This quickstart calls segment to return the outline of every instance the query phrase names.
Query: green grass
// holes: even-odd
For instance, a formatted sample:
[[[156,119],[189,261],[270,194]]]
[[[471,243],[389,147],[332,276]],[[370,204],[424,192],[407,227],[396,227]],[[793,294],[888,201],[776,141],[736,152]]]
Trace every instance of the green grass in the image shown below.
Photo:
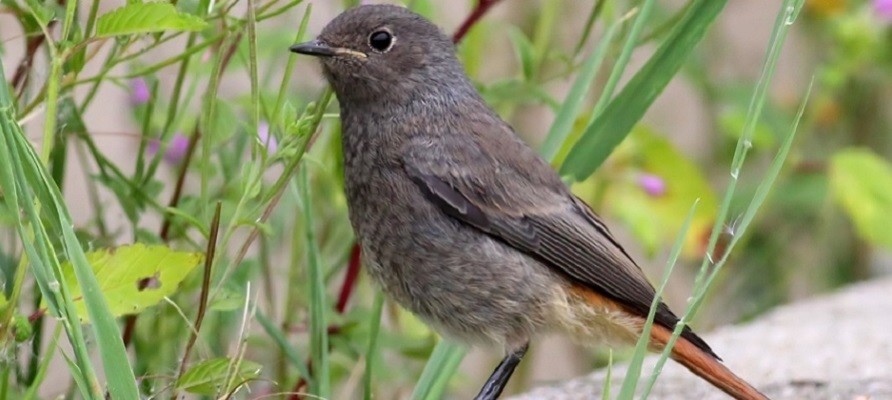
[[[311,38],[324,17],[302,0],[177,2],[176,6],[150,6],[161,21],[142,19],[142,4],[65,2],[64,6],[21,0],[3,0],[0,11],[20,25],[24,36],[0,39],[4,65],[17,65],[3,47],[14,40],[37,45],[23,81],[0,87],[0,295],[0,398],[38,398],[37,393],[89,399],[185,396],[200,398],[199,383],[179,380],[205,372],[207,382],[219,382],[233,398],[297,392],[329,398],[362,391],[364,399],[409,396],[432,400],[476,391],[483,378],[456,374],[468,348],[441,340],[393,304],[363,277],[350,282],[347,271],[354,239],[346,214],[337,110],[332,90],[314,91],[323,78],[308,60],[287,51],[288,45]],[[827,183],[825,163],[850,144],[864,148],[876,171],[888,171],[887,116],[862,113],[857,104],[886,104],[889,96],[868,90],[889,85],[883,27],[859,30],[866,23],[853,5],[832,18],[793,26],[804,1],[785,0],[778,15],[759,79],[753,87],[711,74],[714,60],[737,56],[716,51],[726,42],[710,28],[724,12],[726,0],[691,0],[675,8],[659,1],[606,0],[585,5],[582,30],[566,33],[566,0],[549,0],[509,15],[486,14],[457,48],[480,91],[516,128],[529,107],[555,115],[539,150],[589,203],[620,229],[677,220],[678,224],[630,230],[634,239],[671,251],[657,293],[662,294],[670,272],[692,262],[691,237],[702,237],[705,251],[690,301],[675,335],[714,297],[728,296],[721,304],[757,303],[753,309],[727,309],[728,316],[755,315],[785,298],[783,283],[816,275],[858,277],[851,254],[892,242],[859,223],[857,209],[891,210],[886,189],[870,182],[840,209],[828,204],[848,182]],[[704,103],[711,142],[697,159],[670,147],[724,193],[715,216],[705,224],[699,214],[712,212],[705,199],[694,214],[689,204],[702,193],[676,193],[679,176],[662,176],[670,190],[663,197],[642,195],[635,178],[647,170],[637,129],[658,137],[676,135],[671,127],[648,126],[644,115],[671,80],[685,80]],[[162,245],[182,252],[205,253],[215,236],[213,204],[220,204],[219,239],[204,272],[190,274],[170,297],[132,318],[112,313],[86,255],[133,243]],[[795,27],[821,53],[812,103],[788,104],[801,93],[774,95],[771,83],[787,34]],[[145,79],[149,98],[129,106],[131,120],[116,132],[100,132],[91,117],[109,94],[126,91],[136,78]],[[603,397],[647,397],[667,357],[664,352],[655,371],[643,371],[646,341],[638,341],[622,388],[604,387]],[[803,271],[794,261],[808,259],[779,234],[764,240],[764,232],[794,232],[812,248],[831,248],[827,263]],[[515,62],[503,70],[489,49],[494,43],[513,44]],[[102,142],[110,135],[133,146],[132,158],[110,153]],[[183,135],[193,150],[175,163],[164,157]],[[415,0],[411,5],[436,20],[445,3]],[[733,260],[741,290],[728,290],[722,267]],[[74,299],[65,274],[76,276],[85,298]],[[134,23],[116,26],[109,10],[120,8]],[[49,382],[61,363],[72,383]],[[266,125],[278,148],[274,151],[257,135]],[[616,210],[615,203],[637,208],[637,221]],[[814,134],[792,141],[800,120]],[[81,324],[75,307],[85,303],[91,323]],[[644,237],[642,231],[673,232],[674,239]],[[82,185],[88,198],[75,200],[68,185]],[[557,82],[571,85],[563,99],[554,94]],[[832,175],[842,180],[865,175],[856,170]],[[629,66],[638,55],[646,62],[636,71]],[[730,166],[730,177],[706,174]],[[818,288],[844,284],[845,280],[826,280]],[[490,80],[478,74],[493,69],[500,75]],[[0,70],[5,83],[19,73]],[[126,344],[121,334],[132,327],[132,338]],[[827,35],[808,35],[808,29],[823,29]],[[704,199],[715,198],[705,183]],[[611,355],[607,365],[626,361]]]

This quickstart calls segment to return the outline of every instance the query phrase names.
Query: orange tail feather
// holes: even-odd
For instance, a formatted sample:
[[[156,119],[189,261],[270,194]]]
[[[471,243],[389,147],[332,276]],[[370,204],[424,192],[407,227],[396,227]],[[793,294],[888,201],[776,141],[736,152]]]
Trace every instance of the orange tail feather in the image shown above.
[[[737,400],[769,400],[766,396],[735,374],[718,360],[702,351],[684,338],[679,338],[673,348],[671,357],[697,375]],[[652,340],[661,346],[665,345],[673,333],[664,327],[657,325],[653,325],[651,333]]]

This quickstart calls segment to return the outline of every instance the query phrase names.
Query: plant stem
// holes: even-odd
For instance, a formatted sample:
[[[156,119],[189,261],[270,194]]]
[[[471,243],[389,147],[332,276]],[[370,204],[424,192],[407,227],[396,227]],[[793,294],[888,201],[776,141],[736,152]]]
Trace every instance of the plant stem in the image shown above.
[[[191,332],[180,363],[177,380],[185,373],[191,351],[196,341],[202,325],[207,308],[210,288],[211,275],[216,251],[216,247],[219,229],[222,204],[221,202],[217,202],[214,215],[211,224],[209,237],[205,254],[205,259],[201,291],[198,310],[194,324],[194,328]],[[176,400],[178,397],[176,389],[172,390],[171,400]]]
[[[453,35],[453,42],[458,43],[463,39],[473,26],[477,24],[480,20],[489,10],[493,6],[501,0],[479,0],[476,6],[463,22]]]

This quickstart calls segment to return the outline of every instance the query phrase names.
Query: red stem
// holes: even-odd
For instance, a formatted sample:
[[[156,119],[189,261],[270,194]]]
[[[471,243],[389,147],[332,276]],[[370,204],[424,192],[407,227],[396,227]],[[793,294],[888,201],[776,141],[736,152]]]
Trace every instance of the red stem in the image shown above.
[[[191,334],[185,348],[177,377],[177,381],[185,372],[191,351],[193,348],[202,325],[207,309],[211,279],[211,274],[214,258],[216,254],[216,248],[220,222],[222,204],[219,200],[216,204],[215,213],[212,219],[210,233],[206,250],[203,277],[198,310]],[[177,391],[174,389],[171,396],[172,400],[178,399]]]
[[[468,32],[489,10],[493,6],[501,0],[479,0],[476,6],[456,31],[453,36],[453,43],[459,43]]]
[[[336,309],[339,314],[343,314],[346,308],[346,306],[355,288],[360,269],[360,246],[355,243],[352,248],[349,261],[344,279],[336,305]]]

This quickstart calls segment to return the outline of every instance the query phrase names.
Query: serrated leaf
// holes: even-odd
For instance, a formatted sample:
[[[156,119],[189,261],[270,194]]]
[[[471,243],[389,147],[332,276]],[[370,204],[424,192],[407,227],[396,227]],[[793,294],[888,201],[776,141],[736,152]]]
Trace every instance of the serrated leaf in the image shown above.
[[[71,56],[66,59],[63,65],[63,72],[66,74],[72,73],[77,74],[81,72],[86,62],[86,46],[79,46],[79,48],[72,53]],[[81,43],[84,39],[84,33],[81,26],[74,24],[72,34],[71,41],[75,43]]]
[[[834,196],[854,223],[858,235],[870,242],[888,248],[892,248],[892,177],[892,165],[868,149],[847,149],[836,154],[831,160],[829,175],[831,190]]]
[[[221,357],[204,361],[193,366],[176,381],[176,388],[195,394],[208,395],[215,395],[228,393],[237,386],[259,375],[261,368],[259,364],[245,360],[240,361],[236,371],[232,370],[232,366],[236,361],[225,357]]]
[[[54,9],[53,5],[47,5],[40,2],[36,0],[26,0],[26,2],[30,8],[30,13],[35,19],[39,27],[40,26],[47,26],[54,16]]]
[[[148,246],[141,244],[134,244],[110,250],[106,249],[87,253],[86,257],[99,284],[99,288],[105,297],[113,316],[118,316],[137,313],[160,302],[164,297],[173,294],[186,276],[199,265],[203,254],[174,251],[165,246],[159,245]],[[78,315],[82,320],[87,321],[88,317],[83,300],[82,292],[70,263],[66,262],[62,266],[64,279],[72,289],[71,296],[74,301]],[[147,287],[140,289],[139,282],[146,278],[153,278]]]
[[[116,9],[99,17],[97,24],[97,37],[105,37],[166,31],[196,31],[204,29],[207,24],[202,19],[190,14],[179,12],[172,4],[159,2],[150,3],[133,3]]]

